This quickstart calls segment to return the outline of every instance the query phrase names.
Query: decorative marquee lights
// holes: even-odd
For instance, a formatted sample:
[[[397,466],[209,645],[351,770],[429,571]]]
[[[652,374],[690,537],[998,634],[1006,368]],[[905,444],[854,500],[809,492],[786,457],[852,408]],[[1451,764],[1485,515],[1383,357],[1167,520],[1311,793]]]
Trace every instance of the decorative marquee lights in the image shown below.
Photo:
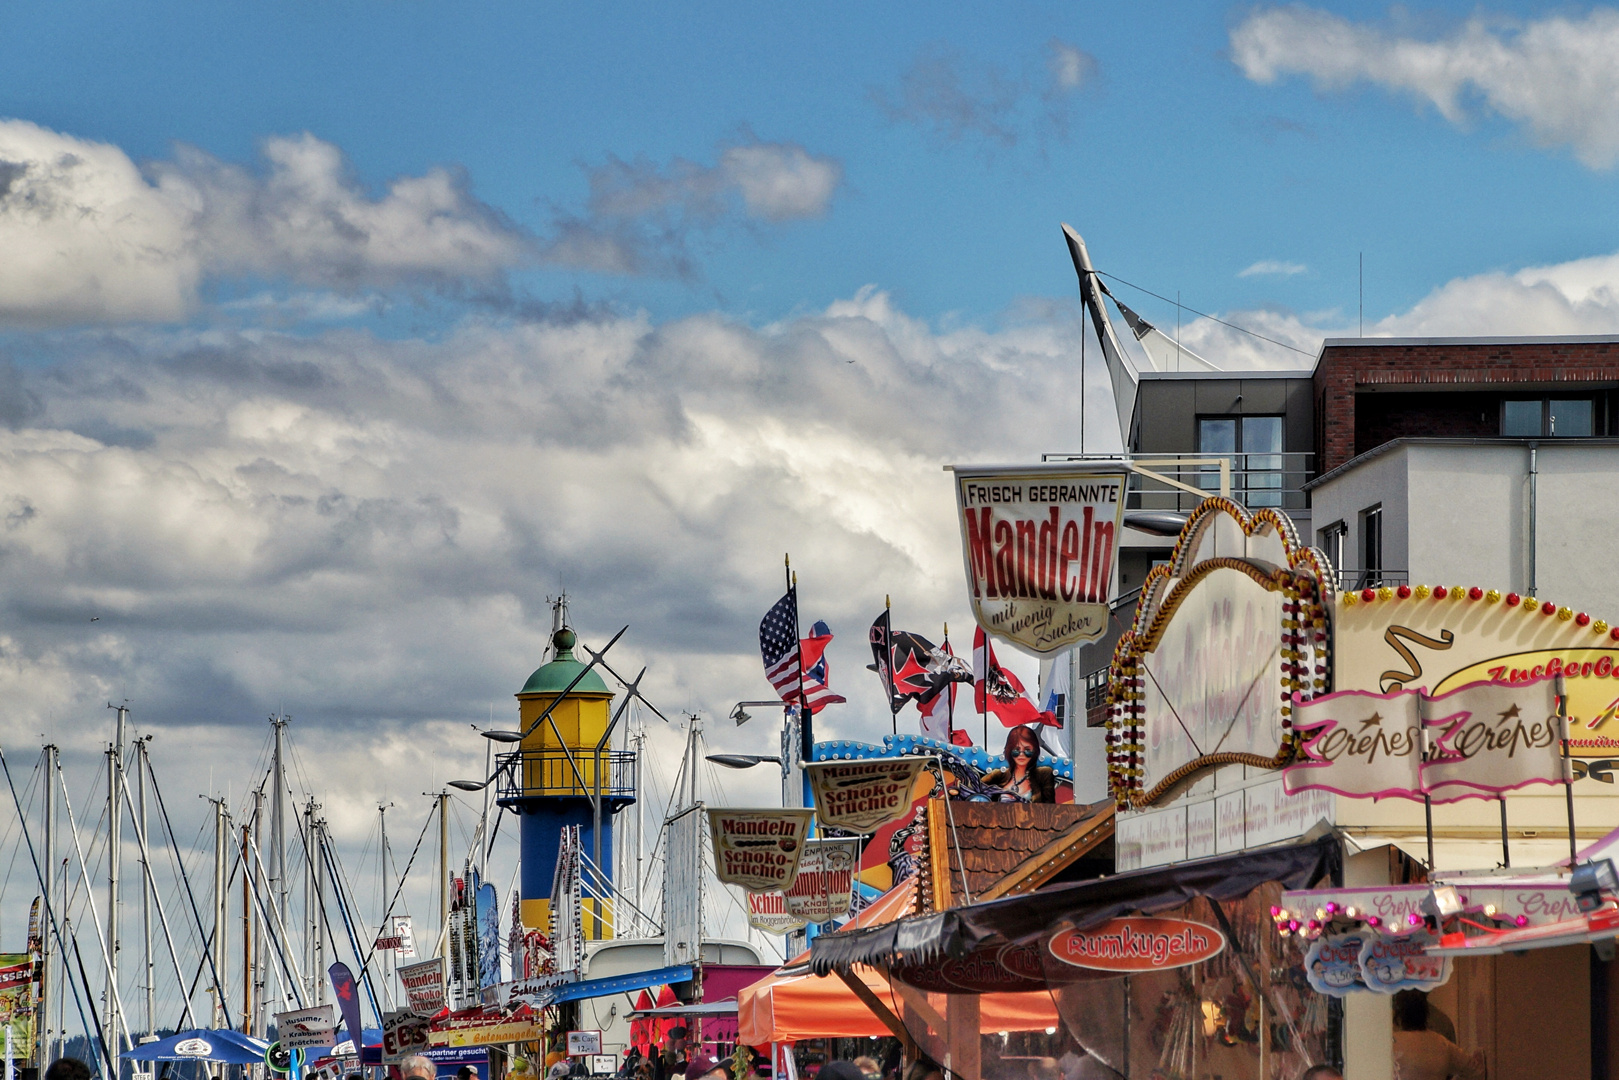
[[[1619,757],[1619,680],[1619,626],[1569,606],[1480,586],[1388,585],[1338,593],[1335,572],[1320,551],[1300,545],[1290,519],[1275,510],[1248,511],[1228,498],[1208,498],[1191,514],[1168,561],[1149,572],[1131,624],[1114,649],[1108,691],[1107,766],[1110,788],[1121,810],[1144,808],[1171,799],[1205,770],[1234,763],[1277,770],[1301,760],[1304,737],[1294,726],[1296,705],[1341,690],[1383,694],[1407,688],[1437,695],[1477,682],[1522,683],[1560,675],[1564,679],[1571,757]],[[1237,706],[1230,684],[1239,670],[1248,695]],[[1242,622],[1243,607],[1264,617]]]

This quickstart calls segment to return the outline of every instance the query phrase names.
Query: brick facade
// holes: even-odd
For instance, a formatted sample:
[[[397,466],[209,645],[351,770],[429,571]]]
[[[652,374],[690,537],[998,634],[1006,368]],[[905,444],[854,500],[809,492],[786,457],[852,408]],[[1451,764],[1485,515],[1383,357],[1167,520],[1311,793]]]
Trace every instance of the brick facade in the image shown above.
[[[1316,471],[1323,474],[1391,436],[1424,434],[1438,436],[1461,434],[1476,426],[1458,408],[1439,409],[1429,430],[1415,430],[1410,410],[1392,410],[1372,424],[1361,423],[1361,440],[1357,440],[1356,390],[1478,389],[1500,391],[1516,386],[1556,393],[1587,387],[1611,387],[1619,383],[1619,340],[1585,340],[1454,343],[1440,341],[1373,344],[1374,338],[1351,344],[1327,343],[1313,375],[1317,432]],[[1376,440],[1357,449],[1357,441]],[[1491,426],[1480,420],[1478,430]]]

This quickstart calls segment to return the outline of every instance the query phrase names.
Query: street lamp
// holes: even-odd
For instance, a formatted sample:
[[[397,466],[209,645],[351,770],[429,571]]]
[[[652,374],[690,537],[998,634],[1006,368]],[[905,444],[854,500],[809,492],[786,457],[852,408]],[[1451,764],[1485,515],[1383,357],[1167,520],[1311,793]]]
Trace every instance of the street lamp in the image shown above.
[[[753,717],[745,711],[745,707],[767,707],[771,706],[786,707],[786,703],[779,700],[746,701],[738,702],[729,715],[739,727]]]
[[[504,743],[514,743],[522,740],[523,734],[517,731],[499,730],[487,730],[479,733],[485,738],[495,742]]]
[[[782,764],[782,759],[778,756],[727,754],[711,754],[706,756],[706,760],[733,769],[746,769],[765,762]]]
[[[481,782],[466,780],[448,780],[448,786],[467,792],[478,792],[484,790],[494,779],[493,775],[487,779]]]

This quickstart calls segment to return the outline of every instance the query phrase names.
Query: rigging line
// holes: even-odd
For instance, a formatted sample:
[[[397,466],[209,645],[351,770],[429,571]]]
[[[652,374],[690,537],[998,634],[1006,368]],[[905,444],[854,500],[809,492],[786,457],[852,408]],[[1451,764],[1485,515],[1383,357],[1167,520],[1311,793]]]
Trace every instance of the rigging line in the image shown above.
[[[64,958],[67,952],[58,921],[50,903],[50,889],[46,883],[46,878],[40,867],[30,834],[25,830],[24,835],[27,840],[32,862],[45,899],[45,908],[48,923]],[[23,817],[22,805],[11,777],[9,766],[2,749],[0,749],[0,766],[3,770],[21,821]],[[80,1017],[81,1025],[88,1034],[89,1026],[85,1019],[83,1003],[70,977],[67,984],[73,989],[75,1005]],[[91,993],[86,979],[85,986],[86,996]],[[99,1037],[100,1027],[98,1018],[97,1029]],[[42,751],[42,759],[40,768],[43,764],[44,755]],[[49,783],[48,775],[44,780]]]
[[[252,897],[267,939],[274,947],[284,973],[272,964],[270,970],[275,974],[283,1000],[287,997],[288,983],[292,983],[292,996],[299,1008],[305,1007],[299,990],[303,980],[300,974],[295,982],[283,948],[282,938],[286,935],[284,926],[280,926],[279,914],[271,904],[268,911],[254,879],[255,875],[249,874],[248,879]],[[249,850],[262,876],[268,877],[268,872],[250,835],[242,856],[245,864]],[[270,915],[276,915],[273,926]],[[275,931],[278,926],[281,932],[279,937]],[[241,847],[240,841],[235,841],[237,846]]]
[[[178,984],[183,984],[184,978],[160,895],[156,906],[160,924],[171,958]],[[136,834],[146,886],[150,887],[154,896],[158,896],[156,881],[150,864],[150,851],[144,829],[137,829]],[[138,813],[127,784],[119,785],[123,788],[124,802],[133,817]],[[190,1018],[191,1014],[189,997],[185,1003],[185,1015],[182,1020]]]
[[[4,881],[0,883],[0,902],[2,902],[11,880],[16,861],[23,847],[22,839],[27,836],[26,825],[19,804],[19,814],[16,823],[22,827],[18,838],[13,842],[12,857],[8,864]],[[28,783],[23,790],[23,796],[31,804],[33,788],[41,770],[43,755],[41,761],[37,763]],[[10,830],[8,826],[7,835],[9,836]],[[0,841],[2,847],[5,841]]]
[[[400,876],[393,895],[384,914],[379,927],[379,936],[385,933],[390,923],[394,908],[403,889],[433,818],[431,809],[403,872]],[[376,951],[374,942],[361,966],[366,966]]]
[[[340,914],[354,956],[359,962],[361,951],[354,930],[354,924],[349,912],[340,875],[341,869],[327,843],[323,841],[320,846],[323,860],[331,871]],[[362,962],[361,967],[360,978],[364,985],[379,1027],[382,1026],[382,1015],[368,965]]]
[[[1180,308],[1238,331],[1312,358],[1314,354],[1200,311],[1166,297],[1107,272],[1097,270],[1098,275],[1110,278],[1129,287],[1168,303],[1177,303]]]
[[[1204,756],[1203,752],[1187,726],[1180,716],[1168,694],[1159,683],[1148,665],[1141,663],[1141,670],[1145,671],[1163,697],[1165,703],[1169,708],[1196,751],[1199,757]]]
[[[58,763],[58,770],[69,827],[85,884],[86,898],[107,972],[113,971],[107,939],[103,932],[100,916],[96,908],[92,886],[89,881],[89,875],[77,829],[72,825],[72,810],[64,773]],[[126,1017],[130,1014],[123,1004],[120,991],[116,981],[112,981],[110,987],[118,1017]],[[126,1029],[123,1034],[129,1049],[133,1049],[132,1033]],[[109,847],[112,838],[109,830]]]
[[[102,1049],[102,1055],[108,1066],[108,1072],[103,1074],[104,1078],[114,1077],[118,1075],[118,1070],[108,1049],[104,1030],[99,1016],[92,1008],[91,1017],[94,1021],[97,1041]],[[92,994],[76,935],[72,939],[74,954],[79,971],[80,979],[84,986],[86,995]]]
[[[203,954],[208,963],[218,997],[222,1005],[227,1025],[234,1028],[234,1022],[231,1016],[226,989],[221,984],[217,963],[209,944],[212,935],[204,931],[200,911],[180,854],[177,841],[156,774],[148,757],[147,762],[148,772],[158,809],[175,855],[176,865],[203,944]]]

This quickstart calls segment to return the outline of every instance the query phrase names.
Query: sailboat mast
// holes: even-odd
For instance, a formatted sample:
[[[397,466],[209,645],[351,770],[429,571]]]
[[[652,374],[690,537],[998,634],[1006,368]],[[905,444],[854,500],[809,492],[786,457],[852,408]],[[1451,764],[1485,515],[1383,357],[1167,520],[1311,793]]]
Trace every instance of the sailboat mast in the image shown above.
[[[379,928],[377,936],[382,937],[389,933],[388,923],[388,851],[386,827],[386,810],[390,804],[379,805],[380,843],[379,871],[380,879],[379,912]],[[392,1000],[392,978],[388,955],[391,950],[384,950],[381,960],[383,979],[384,996],[391,1006]]]
[[[440,843],[439,848],[439,892],[440,926],[439,944],[442,956],[449,956],[449,923],[450,899],[449,854],[448,850],[449,838],[447,815],[448,791],[441,791],[437,797],[438,803]]]
[[[118,971],[119,933],[119,880],[121,869],[122,819],[119,797],[121,792],[127,706],[108,704],[115,712],[115,727],[114,740],[108,751],[108,865],[107,956],[106,1005],[108,1043],[110,1052],[116,1055],[122,1049],[121,1032],[125,1022],[119,1006]]]
[[[152,890],[149,884],[155,880],[149,861],[150,852],[147,810],[147,752],[150,735],[136,740],[137,761],[138,833],[140,839],[142,871],[141,903],[143,930],[143,950],[146,1029],[149,1036],[155,1038],[155,970],[152,946]]]
[[[226,831],[229,827],[224,799],[209,798],[214,810],[214,882],[213,886],[214,918],[211,949],[217,969],[216,973],[217,981],[214,997],[214,1014],[211,1027],[223,1028],[226,1009],[225,996],[228,986],[228,956],[226,950],[226,937],[228,917],[228,886],[226,856]]]
[[[56,768],[57,746],[51,744],[44,747],[44,776],[43,787],[44,809],[43,859],[45,894],[43,904],[44,932],[41,938],[41,971],[39,1015],[42,1021],[39,1025],[37,1061],[42,1064],[54,1059],[51,1052],[50,1005],[58,991],[52,971],[53,955],[52,923],[58,913],[54,887],[55,795],[52,779]]]
[[[286,791],[284,748],[284,729],[289,717],[279,715],[269,718],[273,729],[272,800],[270,807],[270,831],[271,855],[267,871],[270,876],[269,895],[278,924],[284,934],[287,923],[288,894],[285,853],[286,849],[285,813]],[[283,1008],[290,1007],[285,1000],[286,989],[283,988]],[[282,947],[290,949],[290,942],[285,942]]]

